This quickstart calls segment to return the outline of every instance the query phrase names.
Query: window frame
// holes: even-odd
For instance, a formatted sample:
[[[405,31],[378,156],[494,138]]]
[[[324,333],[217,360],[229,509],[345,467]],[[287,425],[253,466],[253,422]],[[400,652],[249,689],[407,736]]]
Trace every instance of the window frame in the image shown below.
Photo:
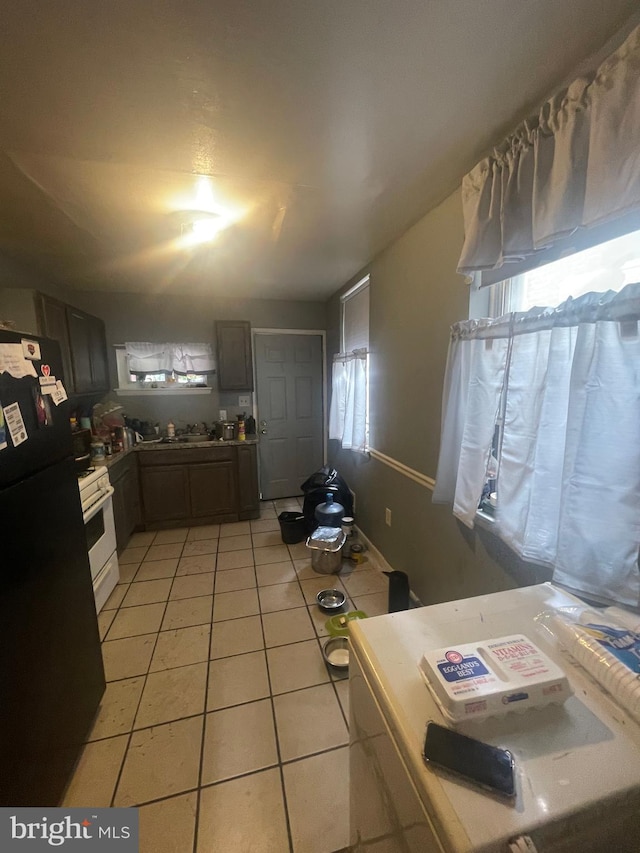
[[[151,395],[158,396],[174,394],[210,394],[213,389],[209,383],[205,388],[194,384],[176,381],[164,384],[154,388],[136,381],[131,380],[132,371],[128,367],[125,344],[115,344],[114,349],[115,353],[118,385],[114,390],[119,396],[126,395]],[[211,374],[195,374],[199,376],[204,376],[206,382]]]

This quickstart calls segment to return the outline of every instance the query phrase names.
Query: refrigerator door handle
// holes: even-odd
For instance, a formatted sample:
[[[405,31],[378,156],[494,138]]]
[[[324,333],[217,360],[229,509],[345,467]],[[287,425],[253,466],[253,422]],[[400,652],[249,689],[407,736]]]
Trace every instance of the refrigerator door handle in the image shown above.
[[[83,508],[83,520],[85,524],[97,514],[97,513],[111,497],[114,493],[114,489],[110,484],[109,487],[102,492],[99,500],[92,504],[85,510]]]

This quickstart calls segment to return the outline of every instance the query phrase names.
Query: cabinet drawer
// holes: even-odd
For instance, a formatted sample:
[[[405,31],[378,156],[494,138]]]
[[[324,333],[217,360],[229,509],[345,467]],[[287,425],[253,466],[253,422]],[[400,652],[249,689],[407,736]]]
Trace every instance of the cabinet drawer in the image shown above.
[[[178,450],[153,450],[140,452],[140,464],[145,467],[151,465],[187,465],[200,462],[216,462],[233,461],[234,457],[234,447],[214,447],[210,448],[198,448]]]

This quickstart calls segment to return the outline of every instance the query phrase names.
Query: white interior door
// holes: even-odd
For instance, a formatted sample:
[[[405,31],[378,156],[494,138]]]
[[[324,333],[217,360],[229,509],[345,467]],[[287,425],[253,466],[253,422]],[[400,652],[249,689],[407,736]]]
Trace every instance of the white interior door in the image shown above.
[[[301,494],[301,484],[323,464],[323,357],[322,336],[314,334],[267,334],[257,332],[254,337],[256,373],[257,419],[261,492],[263,499],[276,499]]]

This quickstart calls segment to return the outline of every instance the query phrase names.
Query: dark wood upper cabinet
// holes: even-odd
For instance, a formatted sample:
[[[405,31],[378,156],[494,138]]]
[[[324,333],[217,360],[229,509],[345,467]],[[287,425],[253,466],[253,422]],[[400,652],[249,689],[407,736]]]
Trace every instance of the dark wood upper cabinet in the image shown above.
[[[216,321],[218,387],[220,391],[253,391],[253,380],[252,350],[251,343],[251,324],[247,321]]]
[[[105,330],[103,321],[71,306],[66,306],[70,353],[76,394],[101,393],[108,390],[109,386]]]
[[[36,298],[36,308],[40,333],[44,336],[58,341],[60,345],[63,367],[65,388],[68,394],[75,392],[74,376],[72,371],[67,318],[67,306],[58,300],[43,294],[38,294]]]

